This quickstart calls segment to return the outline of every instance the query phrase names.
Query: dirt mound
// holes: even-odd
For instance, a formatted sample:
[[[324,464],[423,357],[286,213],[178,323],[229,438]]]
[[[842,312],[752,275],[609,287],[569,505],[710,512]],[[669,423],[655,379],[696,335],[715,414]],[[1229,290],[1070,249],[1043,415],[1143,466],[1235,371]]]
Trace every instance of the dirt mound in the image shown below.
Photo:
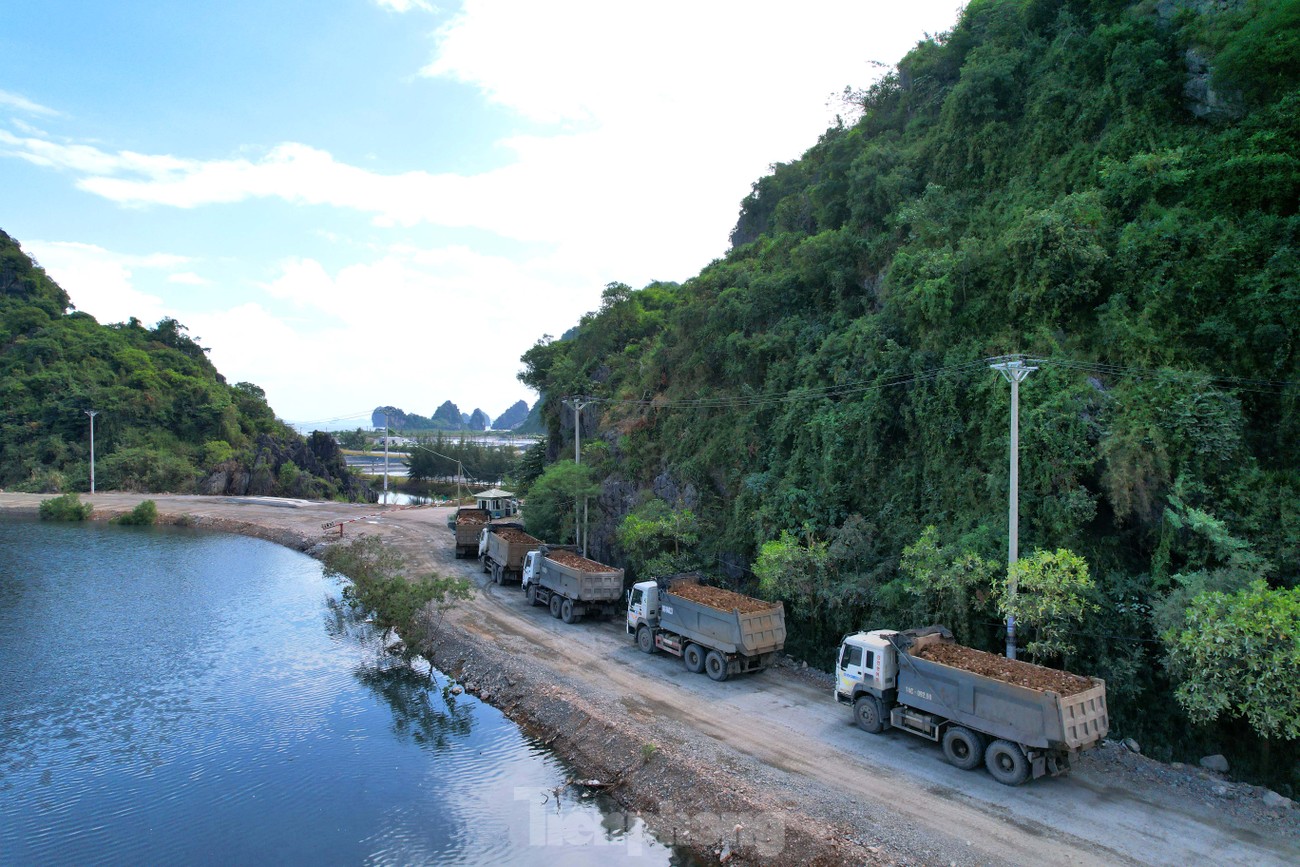
[[[1018,660],[1012,660],[990,653],[955,644],[935,643],[917,652],[916,655],[922,658],[1003,681],[1037,690],[1054,692],[1063,697],[1074,695],[1085,691],[1094,685],[1088,678]]]
[[[612,567],[587,559],[573,552],[560,550],[562,551],[552,551],[547,554],[548,558],[556,561],[570,568],[591,573],[610,572],[617,571]]]
[[[669,587],[669,591],[673,594],[724,612],[730,612],[737,609],[742,613],[754,613],[766,611],[774,607],[774,603],[756,599],[722,588],[706,586],[688,582],[682,582]]]
[[[486,524],[490,522],[491,518],[488,512],[480,510],[463,510],[457,513],[456,518],[456,523],[469,525],[474,524]]]

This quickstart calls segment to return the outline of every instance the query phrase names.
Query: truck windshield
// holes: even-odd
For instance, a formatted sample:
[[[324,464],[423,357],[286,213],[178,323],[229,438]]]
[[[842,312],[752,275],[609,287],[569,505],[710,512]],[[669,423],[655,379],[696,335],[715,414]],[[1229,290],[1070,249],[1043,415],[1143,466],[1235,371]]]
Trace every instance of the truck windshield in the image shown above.
[[[631,597],[630,604],[634,606],[641,604],[644,596],[644,591],[641,589],[634,589]]]
[[[861,647],[844,645],[842,652],[840,666],[842,670],[846,670],[851,666],[861,666],[863,651]]]

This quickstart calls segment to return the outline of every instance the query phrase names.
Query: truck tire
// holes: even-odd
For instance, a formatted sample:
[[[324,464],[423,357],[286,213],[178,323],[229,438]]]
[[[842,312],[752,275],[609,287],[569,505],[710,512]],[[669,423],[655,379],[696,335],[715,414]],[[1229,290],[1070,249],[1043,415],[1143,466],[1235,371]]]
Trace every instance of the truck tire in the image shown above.
[[[683,652],[683,661],[687,670],[693,673],[699,673],[704,670],[705,660],[705,652],[701,647],[695,644],[688,644]]]
[[[561,606],[563,601],[564,601],[562,597],[553,594],[550,599],[549,605],[549,609],[552,616],[558,619],[561,615]]]
[[[1021,785],[1028,777],[1030,768],[1028,760],[1019,746],[1007,740],[999,739],[994,741],[988,746],[985,756],[985,765],[991,775],[999,782],[1009,786]]]
[[[858,727],[869,733],[879,733],[884,730],[883,708],[878,698],[871,695],[862,695],[854,703],[854,720]]]
[[[636,639],[638,647],[641,651],[647,654],[653,654],[656,650],[654,639],[651,629],[646,625],[642,624],[637,630]]]
[[[567,624],[572,624],[577,622],[583,618],[581,614],[575,615],[573,602],[568,599],[564,599],[561,604],[561,611],[560,618]]]
[[[530,583],[525,589],[525,597],[529,606],[534,606],[538,605],[536,594],[536,585]]]
[[[492,573],[492,562],[485,557],[481,557],[480,561],[483,573]]]
[[[491,569],[492,577],[494,584],[501,585],[503,582],[503,570],[499,563],[493,563]]]
[[[982,736],[964,727],[952,726],[943,735],[942,746],[945,757],[950,764],[963,770],[974,770],[984,761],[985,744]]]
[[[729,675],[728,665],[726,660],[721,653],[715,650],[710,650],[705,658],[705,671],[710,678],[716,682],[722,682],[728,679]]]

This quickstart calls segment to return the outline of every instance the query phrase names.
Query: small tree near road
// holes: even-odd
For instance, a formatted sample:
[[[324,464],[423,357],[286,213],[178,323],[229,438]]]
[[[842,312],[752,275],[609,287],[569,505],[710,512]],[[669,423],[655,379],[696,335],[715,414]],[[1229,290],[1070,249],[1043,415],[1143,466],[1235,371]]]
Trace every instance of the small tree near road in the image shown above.
[[[1004,577],[995,578],[993,588],[998,610],[1004,616],[1013,615],[1017,626],[1032,638],[1024,648],[1035,661],[1068,655],[1074,649],[1068,640],[1072,625],[1079,623],[1088,611],[1098,609],[1086,597],[1095,587],[1085,560],[1068,550],[1060,548],[1056,551],[1039,551],[1013,564]]]
[[[344,578],[352,582],[342,590],[344,601],[359,613],[368,614],[383,637],[394,631],[412,648],[431,642],[446,612],[458,602],[472,597],[472,586],[464,579],[430,575],[409,579],[404,575],[405,558],[377,536],[366,534],[345,545],[334,545],[327,549],[322,558],[327,576]]]

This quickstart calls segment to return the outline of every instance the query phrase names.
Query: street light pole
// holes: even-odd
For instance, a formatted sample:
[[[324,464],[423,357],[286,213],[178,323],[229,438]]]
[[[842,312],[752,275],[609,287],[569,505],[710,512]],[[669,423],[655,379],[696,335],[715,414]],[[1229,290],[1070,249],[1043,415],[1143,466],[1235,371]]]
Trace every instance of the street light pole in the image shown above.
[[[85,413],[89,416],[90,422],[90,493],[95,494],[94,446],[94,418],[98,413],[98,411],[92,410],[86,410]]]
[[[998,371],[1011,385],[1010,438],[1010,452],[1008,574],[1010,595],[1014,600],[1017,589],[1013,568],[1018,559],[1018,516],[1019,386],[1038,367],[1027,365],[1024,355],[1012,355],[989,359],[989,367]],[[1008,659],[1016,659],[1016,638],[1014,613],[1008,610],[1006,655]]]

